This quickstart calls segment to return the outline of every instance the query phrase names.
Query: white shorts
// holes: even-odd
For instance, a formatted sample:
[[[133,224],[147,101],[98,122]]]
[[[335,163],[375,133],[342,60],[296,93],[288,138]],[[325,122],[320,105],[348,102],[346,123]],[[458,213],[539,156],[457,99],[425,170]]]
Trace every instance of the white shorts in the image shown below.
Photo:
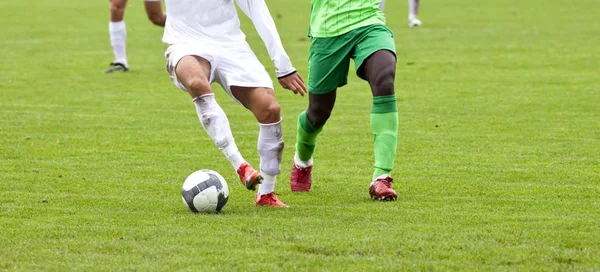
[[[179,88],[185,91],[188,91],[182,83],[176,78],[175,69],[179,61],[186,56],[198,56],[204,58],[211,64],[210,79],[210,83],[216,82],[221,85],[226,92],[235,100],[240,103],[231,93],[230,86],[251,87],[263,87],[273,89],[273,83],[268,73],[252,51],[248,44],[220,46],[213,44],[209,46],[200,43],[194,44],[180,44],[170,45],[166,51],[165,56],[167,60],[166,67],[170,75],[172,82]]]

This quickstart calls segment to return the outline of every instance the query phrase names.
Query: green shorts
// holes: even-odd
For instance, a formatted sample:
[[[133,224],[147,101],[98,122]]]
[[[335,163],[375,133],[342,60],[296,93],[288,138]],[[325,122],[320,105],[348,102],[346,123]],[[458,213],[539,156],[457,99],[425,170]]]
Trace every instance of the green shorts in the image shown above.
[[[308,91],[315,94],[325,94],[334,90],[347,84],[350,59],[354,59],[357,75],[362,78],[360,67],[367,58],[374,53],[380,50],[388,50],[395,54],[395,45],[392,32],[385,25],[375,24],[359,28],[335,37],[317,38],[312,38],[309,55],[308,74]]]

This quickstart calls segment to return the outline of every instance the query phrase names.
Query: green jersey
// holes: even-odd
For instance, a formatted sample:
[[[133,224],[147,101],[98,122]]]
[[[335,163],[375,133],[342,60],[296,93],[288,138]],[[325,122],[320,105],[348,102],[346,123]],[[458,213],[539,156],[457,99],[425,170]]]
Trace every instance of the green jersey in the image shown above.
[[[361,27],[376,24],[380,24],[385,25],[385,18],[383,12],[380,11],[379,6],[381,0],[312,0],[309,33],[309,37],[332,37],[340,35]]]

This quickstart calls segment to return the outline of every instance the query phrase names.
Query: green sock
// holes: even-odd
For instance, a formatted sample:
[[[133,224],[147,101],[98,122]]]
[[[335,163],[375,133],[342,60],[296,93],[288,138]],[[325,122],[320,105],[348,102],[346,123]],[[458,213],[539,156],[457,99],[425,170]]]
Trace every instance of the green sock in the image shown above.
[[[375,162],[374,167],[373,180],[379,176],[390,173],[393,167],[396,153],[398,129],[398,115],[395,95],[391,95],[387,96],[381,96],[373,97],[372,111],[370,119],[371,127],[374,137],[374,148]]]
[[[311,159],[315,148],[317,135],[322,131],[322,127],[316,128],[312,125],[308,119],[305,110],[298,116],[297,132],[297,136],[296,151],[301,161],[307,161]]]

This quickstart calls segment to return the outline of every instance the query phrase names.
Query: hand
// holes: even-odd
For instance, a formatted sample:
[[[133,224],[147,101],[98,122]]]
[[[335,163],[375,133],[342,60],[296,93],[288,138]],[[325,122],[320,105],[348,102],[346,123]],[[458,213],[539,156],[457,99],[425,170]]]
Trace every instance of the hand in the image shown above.
[[[296,72],[294,72],[290,74],[285,76],[278,79],[282,87],[286,89],[290,90],[295,93],[293,94],[297,94],[299,93],[302,97],[303,96],[307,93],[307,89],[305,85],[304,81],[300,75]]]

